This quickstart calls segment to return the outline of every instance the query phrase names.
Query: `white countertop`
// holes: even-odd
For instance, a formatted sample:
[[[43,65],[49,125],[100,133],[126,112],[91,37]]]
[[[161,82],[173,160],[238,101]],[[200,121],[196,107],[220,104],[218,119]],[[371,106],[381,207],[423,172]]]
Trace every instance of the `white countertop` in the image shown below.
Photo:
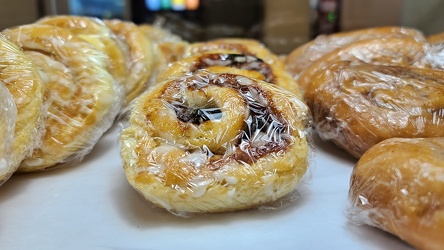
[[[100,141],[82,163],[68,168],[60,168],[40,173],[15,175],[0,187],[0,249],[160,249],[256,249],[392,249],[411,249],[407,244],[384,232],[367,226],[356,226],[348,222],[346,214],[349,177],[356,160],[329,143],[323,142],[316,138],[317,149],[314,163],[311,167],[311,178],[301,197],[288,207],[273,211],[250,210],[232,213],[194,216],[187,218],[178,217],[153,206],[142,198],[127,182],[122,166],[117,143],[119,126],[114,126]]]

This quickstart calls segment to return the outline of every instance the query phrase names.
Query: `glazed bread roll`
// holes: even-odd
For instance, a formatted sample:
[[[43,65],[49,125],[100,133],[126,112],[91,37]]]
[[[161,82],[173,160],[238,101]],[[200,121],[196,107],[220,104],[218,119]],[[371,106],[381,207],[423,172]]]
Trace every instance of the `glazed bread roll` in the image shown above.
[[[299,74],[307,68],[313,63],[325,55],[337,49],[359,41],[380,38],[410,38],[419,41],[425,41],[425,38],[422,32],[412,28],[393,26],[388,26],[384,27],[380,27],[368,28],[350,31],[340,32],[328,35],[321,35],[310,41],[294,49],[285,59],[285,64],[286,68],[295,79],[299,78]]]
[[[406,138],[393,138],[384,141],[374,146],[363,155],[353,170],[350,186],[349,199],[351,206],[349,217],[352,221],[361,224],[367,224],[378,227],[399,237],[418,249],[442,249],[444,242],[444,209],[442,205],[444,201],[444,138],[420,138],[416,139]]]
[[[215,74],[205,71],[200,71],[192,75],[158,84],[138,98],[131,112],[129,126],[123,129],[120,137],[121,155],[124,161],[124,167],[129,183],[147,199],[157,205],[177,214],[232,211],[249,208],[274,201],[294,191],[307,169],[309,146],[307,140],[308,108],[298,97],[262,81],[235,74]]]
[[[92,44],[96,48],[104,53],[109,57],[110,61],[107,67],[108,71],[112,74],[115,79],[122,83],[125,82],[128,70],[127,68],[128,52],[126,47],[108,27],[99,19],[80,16],[65,16],[52,16],[41,19],[36,23],[58,26],[67,29],[79,37]]]
[[[314,125],[319,135],[325,140],[330,140],[354,156],[358,158],[367,150],[374,145],[388,138],[397,137],[417,138],[422,137],[444,137],[444,71],[409,67],[362,64],[353,65],[349,62],[340,62],[330,66],[323,71],[319,71],[313,78],[313,82],[308,87],[304,95],[306,101],[312,112]]]
[[[368,63],[383,65],[393,65],[408,66],[416,64],[417,66],[426,67],[421,62],[427,52],[427,43],[411,38],[379,38],[377,39],[372,39],[355,42],[341,48],[335,50],[323,56],[318,60],[314,61],[311,65],[301,72],[297,81],[300,87],[304,90],[311,84],[313,75],[317,72],[324,69],[335,62],[344,61],[350,61]]]
[[[116,20],[104,20],[105,24],[110,28],[127,47],[130,56],[127,59],[127,66],[128,68],[127,77],[124,83],[125,91],[126,93],[125,104],[128,104],[142,92],[147,86],[154,69],[155,56],[154,47],[151,41],[146,36],[142,30],[134,23],[115,19]]]
[[[0,79],[13,97],[17,111],[17,115],[14,132],[13,153],[12,166],[4,173],[2,178],[4,179],[15,171],[26,156],[27,157],[40,144],[44,126],[44,116],[45,111],[44,98],[44,84],[37,70],[34,66],[30,58],[16,45],[0,34]],[[5,98],[2,102],[7,102],[7,94],[3,93]]]
[[[17,117],[17,109],[13,97],[5,86],[3,82],[0,81],[0,147],[0,185],[2,185],[15,171],[17,167],[17,164],[13,164],[13,154],[14,132],[15,125]]]
[[[22,162],[19,171],[26,172],[45,169],[62,162],[81,160],[83,156],[89,152],[101,136],[112,124],[115,117],[120,109],[123,98],[119,83],[107,72],[107,66],[108,56],[96,49],[92,45],[65,29],[54,26],[39,24],[30,24],[3,31],[6,37],[21,47],[31,59],[42,77],[51,103],[47,115],[47,119],[45,123],[46,131],[42,143],[38,149],[34,150],[33,154]]]

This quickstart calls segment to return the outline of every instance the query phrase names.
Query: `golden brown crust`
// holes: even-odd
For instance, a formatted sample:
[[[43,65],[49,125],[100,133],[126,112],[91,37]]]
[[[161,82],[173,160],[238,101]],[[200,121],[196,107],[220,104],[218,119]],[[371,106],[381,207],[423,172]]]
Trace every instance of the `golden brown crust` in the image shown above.
[[[124,129],[121,135],[121,152],[128,180],[135,189],[156,205],[178,213],[195,212],[220,212],[244,209],[273,201],[291,192],[299,182],[308,167],[308,147],[305,133],[308,111],[300,99],[286,91],[282,91],[264,82],[238,75],[228,74],[215,74],[200,71],[191,76],[167,81],[144,93],[136,102],[131,112],[130,126]]]
[[[427,41],[432,44],[444,44],[444,32],[440,33],[438,33],[430,35],[427,37]]]
[[[323,71],[319,71],[313,78],[313,82],[307,88],[304,98],[312,111],[314,124],[321,137],[331,140],[354,156],[359,158],[365,151],[382,140],[394,137],[437,137],[444,136],[444,71],[396,66],[386,66],[366,64],[354,65],[348,62],[340,62],[332,65]]]
[[[349,197],[351,204],[350,217],[357,222],[373,225],[396,235],[418,249],[441,249],[444,244],[444,208],[442,204],[444,204],[444,138],[430,138],[410,139],[392,138],[379,143],[364,154],[354,168],[351,179]]]

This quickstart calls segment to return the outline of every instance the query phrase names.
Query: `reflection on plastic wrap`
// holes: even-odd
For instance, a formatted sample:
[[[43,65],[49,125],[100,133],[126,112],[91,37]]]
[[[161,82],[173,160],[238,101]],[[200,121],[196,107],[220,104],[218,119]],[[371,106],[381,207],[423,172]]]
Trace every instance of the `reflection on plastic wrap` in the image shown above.
[[[130,117],[130,126],[125,128],[121,135],[121,153],[124,160],[127,177],[132,186],[149,200],[155,204],[177,214],[230,211],[265,205],[293,192],[308,168],[310,146],[308,142],[308,109],[300,99],[289,92],[278,89],[267,83],[240,75],[226,74],[215,74],[204,71],[198,71],[194,75],[167,81],[144,93],[136,102]]]
[[[313,121],[317,131],[323,139],[330,140],[354,156],[359,158],[365,151],[382,140],[394,137],[406,137],[410,138],[429,137],[444,137],[444,71],[396,66],[385,66],[366,64],[355,64],[348,62],[340,62],[330,66],[324,71],[319,71],[313,78],[313,82],[307,87],[304,97],[313,114]]]
[[[419,249],[441,249],[444,245],[444,212],[443,208],[444,200],[444,138],[403,139],[399,138],[392,138],[378,144],[365,153],[354,168],[351,179],[349,196],[350,204],[349,217],[355,224],[366,224],[378,227],[397,236]]]

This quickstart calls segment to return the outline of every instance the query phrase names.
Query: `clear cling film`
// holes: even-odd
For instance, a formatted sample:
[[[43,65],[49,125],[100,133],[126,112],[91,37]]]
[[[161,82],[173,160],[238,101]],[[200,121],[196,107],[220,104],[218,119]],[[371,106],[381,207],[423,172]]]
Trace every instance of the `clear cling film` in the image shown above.
[[[17,117],[17,110],[13,96],[10,94],[9,90],[5,87],[4,83],[0,81],[0,143],[0,185],[4,183],[12,174],[16,168],[13,163],[13,153],[14,133],[15,125]]]

